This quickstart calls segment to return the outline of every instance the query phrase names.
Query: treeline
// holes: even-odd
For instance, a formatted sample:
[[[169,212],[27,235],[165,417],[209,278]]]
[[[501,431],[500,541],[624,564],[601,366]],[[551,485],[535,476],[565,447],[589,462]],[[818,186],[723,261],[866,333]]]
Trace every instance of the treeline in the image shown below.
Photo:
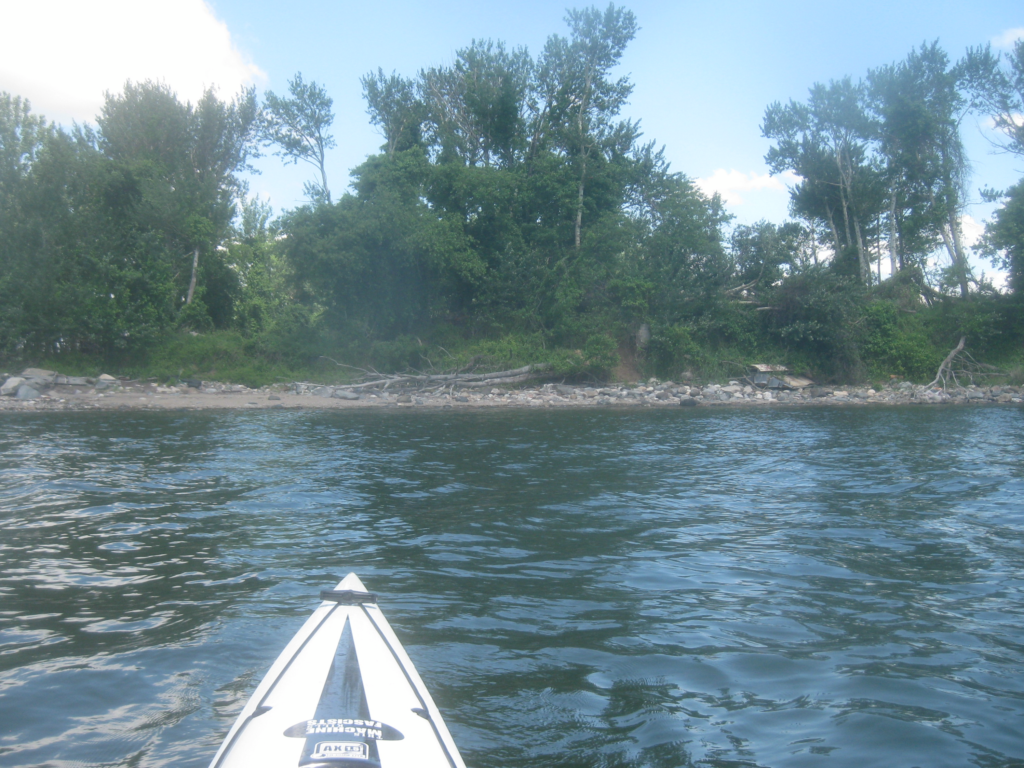
[[[1011,292],[1001,294],[972,275],[959,222],[970,194],[960,126],[967,113],[985,114],[1004,133],[1006,150],[1024,156],[1024,43],[1007,60],[980,48],[952,64],[937,44],[923,45],[901,62],[869,72],[864,80],[813,85],[808,101],[768,106],[762,130],[774,143],[767,159],[773,171],[795,171],[790,223],[732,227],[720,201],[670,169],[656,143],[643,140],[639,123],[621,117],[633,84],[614,72],[638,27],[632,12],[612,6],[568,12],[568,34],[551,36],[538,56],[499,43],[472,41],[451,63],[407,77],[379,70],[362,78],[370,121],[382,133],[382,150],[351,172],[351,191],[332,197],[326,166],[334,104],[321,87],[296,75],[284,96],[245,91],[228,102],[209,91],[197,105],[182,104],[166,86],[148,81],[108,95],[95,129],[50,126],[17,97],[0,94],[0,356],[35,361],[78,355],[127,361],[185,331],[233,333],[249,355],[301,365],[324,354],[346,362],[398,368],[482,351],[507,358],[558,353],[564,373],[604,375],[625,355],[645,373],[674,376],[684,369],[711,376],[725,360],[780,361],[820,377],[927,376],[963,332],[975,351],[1007,356],[1021,343],[1024,260],[1024,184],[1000,193],[1006,202],[988,227],[984,251],[1009,272]],[[245,201],[243,176],[252,157],[269,150],[315,170],[305,189],[310,202],[275,219],[267,205]],[[933,269],[935,251],[946,252],[947,268]]]

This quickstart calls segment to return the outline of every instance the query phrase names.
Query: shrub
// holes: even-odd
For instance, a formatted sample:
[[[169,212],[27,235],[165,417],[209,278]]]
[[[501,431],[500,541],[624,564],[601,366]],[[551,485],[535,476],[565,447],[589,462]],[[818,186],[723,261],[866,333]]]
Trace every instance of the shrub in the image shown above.
[[[702,356],[701,349],[693,339],[690,328],[682,324],[669,326],[655,326],[652,330],[651,338],[646,351],[646,358],[650,372],[661,378],[676,378],[680,372],[686,369],[692,370]]]
[[[887,301],[873,301],[864,308],[861,352],[872,378],[886,379],[891,375],[917,380],[925,379],[931,375],[944,355],[931,341],[919,315],[903,313],[895,303]]]

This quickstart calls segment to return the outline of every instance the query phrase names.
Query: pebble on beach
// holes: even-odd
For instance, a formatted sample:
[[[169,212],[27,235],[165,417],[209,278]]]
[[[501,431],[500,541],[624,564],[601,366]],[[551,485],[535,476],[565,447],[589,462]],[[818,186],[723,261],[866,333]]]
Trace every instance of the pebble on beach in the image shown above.
[[[477,408],[512,407],[592,408],[597,407],[699,407],[842,406],[918,404],[1019,404],[1024,402],[1024,388],[1013,386],[972,387],[943,389],[895,381],[879,390],[867,387],[830,388],[815,385],[800,389],[761,389],[739,380],[700,386],[653,380],[628,384],[586,385],[551,383],[514,389],[387,390],[351,385],[330,385],[303,382],[254,388],[238,384],[188,379],[167,387],[152,381],[118,379],[107,374],[94,378],[65,376],[53,371],[30,368],[18,374],[0,375],[0,410],[179,409],[283,408],[446,407]]]

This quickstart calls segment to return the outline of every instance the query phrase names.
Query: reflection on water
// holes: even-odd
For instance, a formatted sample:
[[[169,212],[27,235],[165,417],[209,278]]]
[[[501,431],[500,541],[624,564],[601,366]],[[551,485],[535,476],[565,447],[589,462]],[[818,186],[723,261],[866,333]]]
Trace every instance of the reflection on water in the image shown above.
[[[315,605],[318,591],[354,569],[375,592],[425,678],[470,766],[1011,766],[1024,759],[1024,412],[1016,409],[906,409],[883,410],[432,413],[417,412],[7,415],[0,445],[0,766],[205,766],[258,679]]]

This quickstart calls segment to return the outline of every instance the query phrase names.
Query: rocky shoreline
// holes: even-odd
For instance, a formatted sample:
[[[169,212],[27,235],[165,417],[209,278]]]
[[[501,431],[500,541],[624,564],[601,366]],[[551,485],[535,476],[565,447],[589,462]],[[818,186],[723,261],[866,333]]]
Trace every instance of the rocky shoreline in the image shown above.
[[[562,407],[577,408],[612,407],[652,407],[657,408],[801,405],[805,406],[852,406],[918,404],[1021,404],[1024,400],[1024,388],[1015,386],[971,387],[951,389],[929,388],[907,382],[895,382],[878,391],[862,387],[833,388],[821,387],[787,390],[760,389],[736,379],[724,385],[710,384],[702,386],[652,380],[645,383],[592,386],[549,383],[537,386],[491,388],[485,391],[452,388],[428,392],[346,387],[297,382],[252,389],[236,384],[190,380],[171,387],[152,381],[127,380],[105,375],[95,378],[65,376],[54,371],[27,369],[18,375],[0,375],[0,411],[105,410],[296,409],[342,409],[375,407],[434,408]]]

